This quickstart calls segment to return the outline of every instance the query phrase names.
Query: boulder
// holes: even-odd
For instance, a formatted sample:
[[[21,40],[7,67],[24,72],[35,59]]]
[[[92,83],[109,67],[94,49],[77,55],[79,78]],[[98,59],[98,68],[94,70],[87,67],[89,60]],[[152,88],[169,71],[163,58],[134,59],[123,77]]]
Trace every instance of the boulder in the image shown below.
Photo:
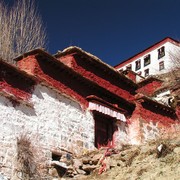
[[[174,153],[179,154],[180,154],[180,147],[176,147],[173,151]]]
[[[83,165],[82,169],[87,172],[90,172],[97,168],[99,166],[94,165],[90,165],[86,164],[88,165]]]
[[[88,164],[91,159],[88,157],[83,157],[82,160],[83,164]]]
[[[91,160],[93,165],[97,165],[99,160],[101,159],[102,155],[103,154],[97,154],[93,156]]]
[[[86,173],[84,170],[80,169],[76,169],[77,173],[80,174],[85,175]]]
[[[78,159],[74,159],[73,161],[73,165],[75,169],[78,169],[82,167],[83,165],[82,161]]]
[[[49,174],[53,177],[59,177],[58,173],[56,168],[52,168],[50,169],[49,170]]]
[[[51,161],[51,165],[54,166],[58,166],[63,168],[66,169],[68,168],[66,164],[63,162],[55,161]]]

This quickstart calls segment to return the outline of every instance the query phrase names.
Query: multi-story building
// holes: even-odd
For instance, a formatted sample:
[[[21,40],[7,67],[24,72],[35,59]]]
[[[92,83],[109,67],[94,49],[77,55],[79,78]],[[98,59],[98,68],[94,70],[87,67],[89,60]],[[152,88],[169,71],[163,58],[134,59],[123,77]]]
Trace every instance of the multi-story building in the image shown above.
[[[180,53],[180,42],[169,37],[167,37],[144,50],[115,66],[115,68],[121,72],[122,71],[127,70],[131,70],[144,77],[151,75],[166,73],[172,69],[174,65],[174,61],[177,56],[178,53]]]

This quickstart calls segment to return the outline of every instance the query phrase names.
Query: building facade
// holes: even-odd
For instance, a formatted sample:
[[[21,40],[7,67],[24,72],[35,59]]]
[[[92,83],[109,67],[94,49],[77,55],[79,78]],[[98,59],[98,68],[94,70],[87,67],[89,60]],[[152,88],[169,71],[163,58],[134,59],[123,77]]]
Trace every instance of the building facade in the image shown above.
[[[139,53],[115,66],[116,69],[121,72],[125,70],[131,70],[144,77],[148,77],[149,75],[153,75],[160,74],[168,72],[172,69],[175,64],[176,54],[180,54],[180,43],[177,41],[173,39],[168,37],[153,45]]]
[[[9,179],[17,179],[17,176],[22,178],[22,168],[17,165],[20,146],[19,140],[25,135],[31,143],[32,149],[31,155],[36,158],[37,167],[32,170],[38,169],[40,173],[47,177],[48,171],[52,163],[61,152],[62,149],[73,154],[80,154],[86,151],[101,148],[101,147],[118,148],[125,144],[139,144],[156,138],[164,134],[175,134],[180,122],[176,107],[173,108],[150,98],[156,89],[161,87],[162,81],[155,79],[146,79],[139,84],[124,75],[94,56],[76,47],[70,47],[53,56],[40,49],[33,50],[22,55],[15,59],[17,63],[17,67],[8,64],[0,60],[0,115],[1,122],[0,141],[0,163],[1,173]]]

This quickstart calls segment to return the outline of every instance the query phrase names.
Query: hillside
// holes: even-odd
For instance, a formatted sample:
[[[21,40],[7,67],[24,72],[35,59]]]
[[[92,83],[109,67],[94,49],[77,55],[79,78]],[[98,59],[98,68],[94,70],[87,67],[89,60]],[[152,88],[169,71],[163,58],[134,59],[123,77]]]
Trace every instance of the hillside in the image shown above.
[[[169,141],[163,142],[165,148],[162,152],[162,154],[158,152],[157,148],[159,144],[162,144],[162,142],[155,142],[143,145],[144,146],[137,147],[139,146],[130,147],[123,150],[118,154],[114,155],[113,156],[109,158],[109,170],[108,170],[101,175],[95,175],[91,177],[88,178],[91,179],[104,179],[111,180],[109,179],[123,180],[127,180],[131,179],[133,180],[137,179],[142,180],[147,179],[145,180],[162,179],[176,179],[180,179],[180,140],[173,140]]]
[[[153,141],[140,146],[128,146],[130,145],[123,146],[119,149],[102,149],[98,151],[85,152],[83,156],[76,157],[72,157],[71,161],[66,159],[62,161],[67,165],[68,164],[66,173],[60,178],[58,178],[58,174],[52,169],[54,180],[58,179],[67,180],[65,179],[92,180],[145,180],[143,179],[150,180],[160,180],[164,179],[175,180],[180,180],[180,138],[169,139]]]

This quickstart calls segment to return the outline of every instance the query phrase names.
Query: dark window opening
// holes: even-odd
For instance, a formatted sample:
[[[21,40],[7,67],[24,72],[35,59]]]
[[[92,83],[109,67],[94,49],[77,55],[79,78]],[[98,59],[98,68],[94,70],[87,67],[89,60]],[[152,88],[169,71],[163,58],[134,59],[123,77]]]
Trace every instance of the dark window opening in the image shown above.
[[[164,69],[165,69],[163,60],[162,62],[159,63],[159,71],[160,71]]]
[[[138,59],[135,63],[135,69],[136,71],[140,69],[141,67],[141,61],[139,60]]]
[[[120,69],[119,72],[122,73],[123,71],[123,69]]]
[[[61,154],[52,152],[52,160],[59,161],[61,158]]]
[[[144,57],[144,66],[146,66],[150,64],[150,54]]]
[[[126,70],[132,70],[132,65],[130,64],[126,66]]]
[[[149,69],[146,69],[144,72],[144,76],[146,77],[149,76]]]
[[[158,59],[163,58],[161,57],[165,56],[165,47],[164,46],[159,49],[158,50]]]

